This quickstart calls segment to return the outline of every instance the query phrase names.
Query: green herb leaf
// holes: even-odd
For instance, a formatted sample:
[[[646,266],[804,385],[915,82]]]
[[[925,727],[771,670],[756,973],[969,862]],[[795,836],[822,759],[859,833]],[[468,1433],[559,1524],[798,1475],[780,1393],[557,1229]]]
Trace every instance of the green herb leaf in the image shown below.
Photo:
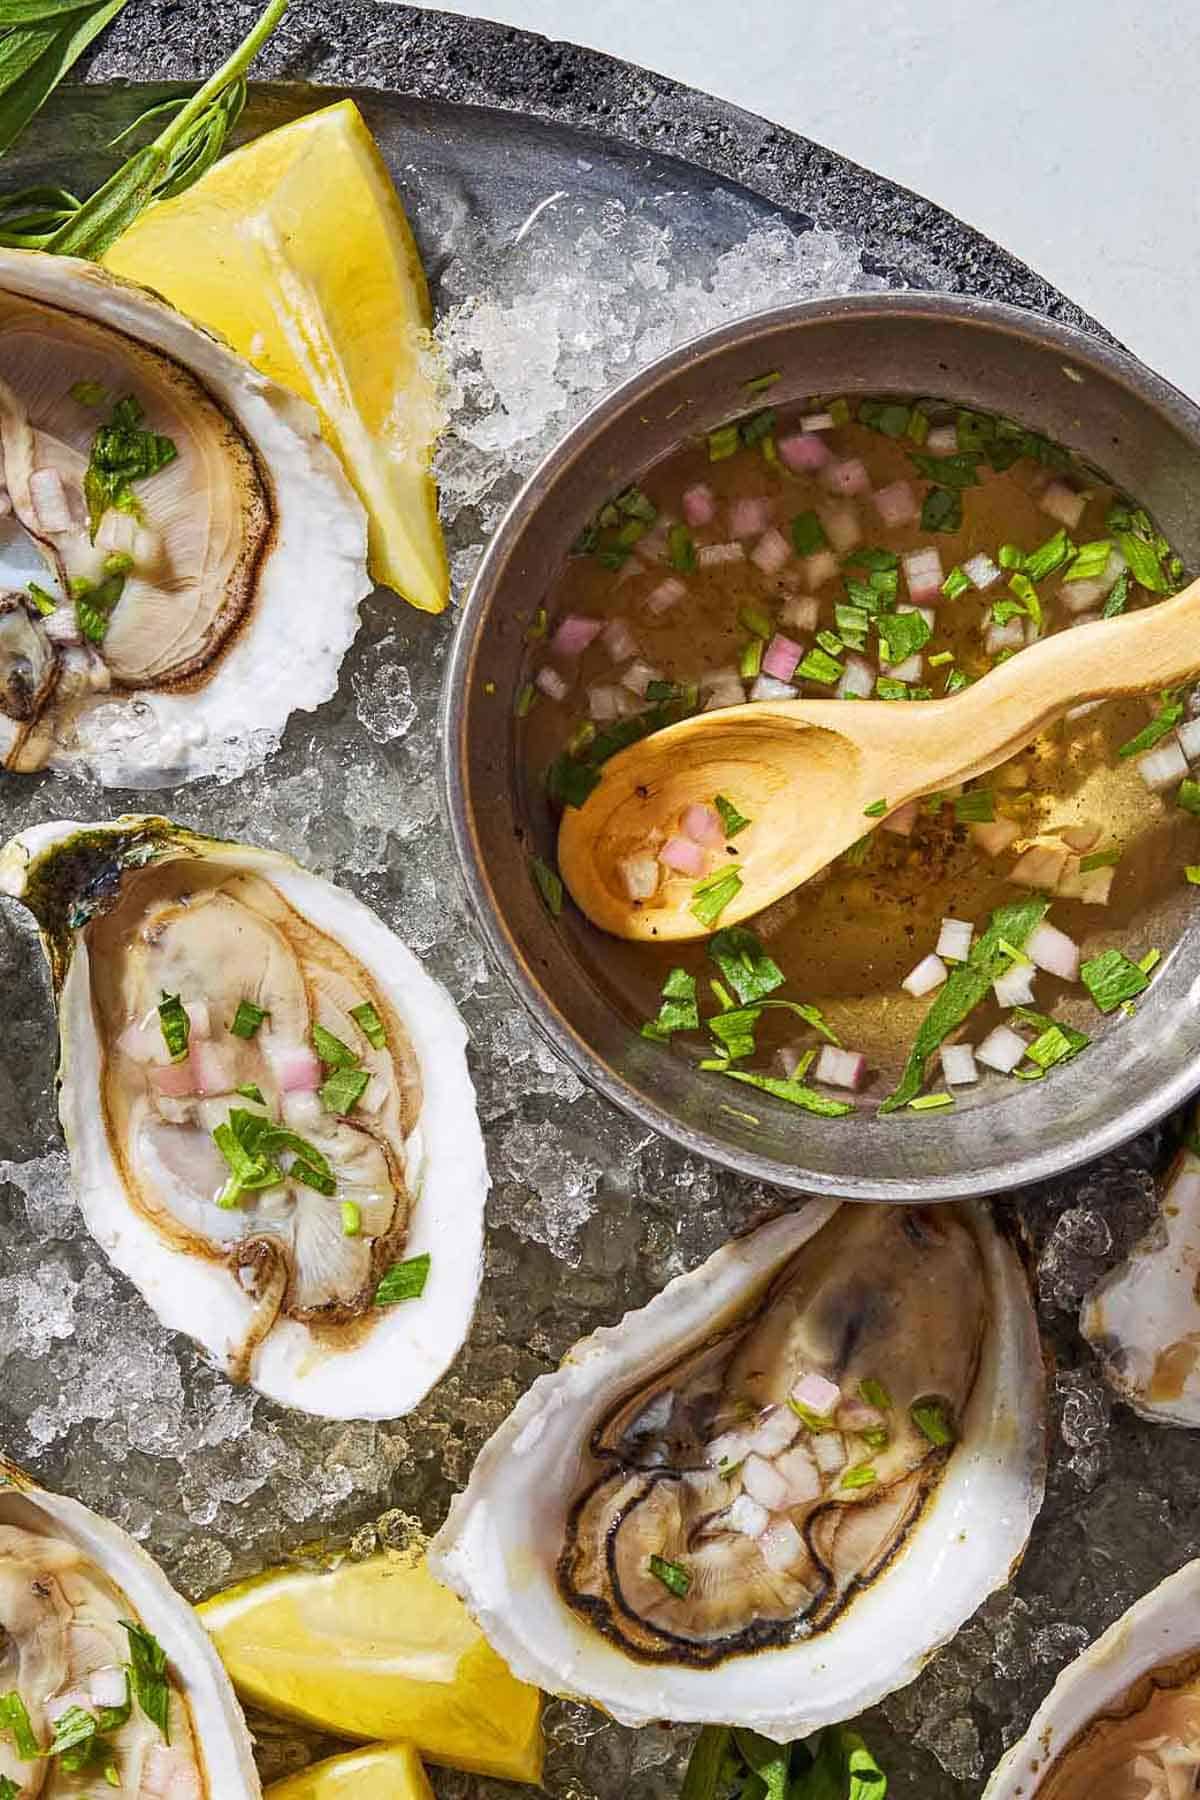
[[[750,447],[770,437],[776,425],[776,412],[771,408],[764,408],[741,422],[739,432],[743,444]]]
[[[986,789],[973,789],[954,797],[954,809],[956,821],[960,823],[989,823],[995,820],[995,805],[993,791]]]
[[[773,1077],[749,1071],[730,1069],[724,1072],[730,1078],[758,1088],[813,1114],[826,1117],[841,1117],[856,1110],[851,1103],[832,1100],[795,1080]]]
[[[693,537],[687,526],[676,522],[668,528],[667,541],[668,562],[671,567],[681,573],[692,573],[697,565],[696,551]]]
[[[1080,969],[1080,977],[1100,1011],[1107,1014],[1142,992],[1149,986],[1149,977],[1119,949],[1111,948],[1084,962]]]
[[[781,371],[773,370],[750,379],[742,384],[747,394],[754,395],[765,391],[781,379]]]
[[[1019,562],[1014,566],[1033,582],[1039,582],[1057,571],[1070,559],[1075,548],[1065,529],[1061,528],[1054,535],[1046,540],[1033,551],[1021,557]],[[1070,569],[1064,579],[1071,578]]]
[[[181,1062],[188,1056],[191,1024],[189,1017],[178,995],[170,995],[164,992],[157,1007],[162,1035],[173,1064]]]
[[[913,451],[909,456],[920,474],[926,479],[944,488],[961,490],[979,484],[978,464],[979,456],[972,452],[962,452],[942,458]]]
[[[956,599],[973,588],[973,584],[961,566],[954,566],[941,584],[941,592],[951,599]]]
[[[532,878],[547,911],[555,918],[561,916],[564,902],[564,887],[558,872],[537,855],[530,855],[529,862]]]
[[[169,1710],[170,1692],[166,1673],[167,1661],[164,1650],[153,1635],[142,1626],[128,1620],[121,1620],[128,1637],[130,1652],[130,1672],[134,1691],[141,1709],[161,1733],[165,1740],[169,1741]]]
[[[917,1096],[908,1103],[908,1110],[920,1112],[944,1109],[955,1105],[955,1095],[940,1091]]]
[[[726,1784],[726,1767],[731,1755],[732,1745],[732,1731],[731,1727],[709,1725],[702,1729],[693,1747],[680,1792],[680,1800],[719,1800],[719,1796],[723,1796]]]
[[[662,1001],[657,1018],[642,1025],[641,1033],[644,1037],[665,1042],[674,1032],[699,1029],[700,1020],[696,997],[696,978],[684,969],[678,966],[669,973],[661,991]]]
[[[653,1554],[648,1559],[648,1571],[657,1579],[674,1595],[681,1598],[686,1597],[691,1585],[691,1575],[682,1565]]]
[[[911,655],[923,648],[933,636],[932,628],[919,611],[889,613],[880,617],[877,622],[883,660],[890,665],[900,665]]]
[[[232,1034],[244,1040],[250,1040],[256,1035],[264,1021],[269,1016],[266,1010],[245,999],[241,999],[238,1004],[234,1018],[229,1028]]]
[[[30,581],[27,586],[29,596],[39,614],[44,617],[54,612],[57,607],[57,602],[38,582]]]
[[[1133,533],[1119,531],[1116,535],[1118,546],[1124,556],[1133,580],[1150,592],[1163,594],[1171,592],[1171,585],[1164,571],[1160,553],[1154,546]]]
[[[20,1790],[14,1780],[7,1776],[0,1775],[0,1800],[20,1800]]]
[[[1185,709],[1184,702],[1176,696],[1163,693],[1161,706],[1155,717],[1132,738],[1121,745],[1117,753],[1120,758],[1127,758],[1150,749],[1165,736],[1170,733],[1183,717]]]
[[[1113,847],[1089,853],[1081,858],[1079,865],[1080,872],[1085,873],[1095,869],[1110,866],[1116,867],[1120,862],[1123,854],[1119,848]]]
[[[5,0],[0,9],[0,156],[10,148],[93,39],[122,11],[126,0],[94,0],[68,9],[59,6],[22,4],[22,0]]]
[[[425,1289],[431,1264],[431,1256],[428,1252],[393,1265],[385,1272],[376,1289],[373,1304],[378,1307],[388,1306],[421,1297]]]
[[[738,835],[751,824],[751,820],[740,813],[735,805],[723,795],[716,795],[713,804],[720,818],[726,839],[730,840]]]
[[[1028,1025],[1042,1036],[1047,1036],[1052,1032],[1058,1033],[1065,1039],[1071,1056],[1075,1055],[1089,1044],[1090,1040],[1087,1034],[1064,1022],[1054,1020],[1050,1016],[1028,1007],[1016,1007],[1011,1016],[1014,1021]],[[1034,1045],[1030,1045],[1028,1054],[1032,1055]],[[1057,1060],[1067,1060],[1064,1056]]]
[[[874,1378],[866,1378],[859,1382],[859,1393],[865,1403],[885,1412],[891,1409],[893,1402],[889,1392],[883,1383]]]
[[[859,422],[880,433],[894,439],[899,439],[908,435],[911,418],[911,408],[906,404],[865,398],[859,403],[858,412]]]
[[[690,910],[700,923],[706,927],[715,925],[721,914],[741,890],[743,883],[739,871],[733,868],[719,870],[694,886]]]
[[[722,1067],[728,1062],[738,1061],[753,1054],[756,1048],[755,1031],[762,1009],[756,1006],[723,1010],[708,1019],[708,1028],[722,1050]]]
[[[909,684],[894,677],[881,675],[876,682],[876,696],[881,699],[891,701],[907,701],[910,696]]]
[[[910,1408],[910,1415],[915,1426],[935,1447],[944,1447],[957,1441],[957,1436],[949,1403],[942,1396],[928,1395],[914,1399]]]
[[[844,1726],[832,1726],[806,1741],[802,1749],[811,1757],[809,1768],[793,1774],[788,1800],[886,1800],[887,1778],[858,1733]]]
[[[798,555],[807,556],[827,547],[828,541],[824,528],[817,513],[812,509],[793,517],[791,524],[791,534],[793,545]]]
[[[886,798],[881,798],[862,809],[865,817],[882,818],[888,810]]]
[[[253,1083],[244,1083],[238,1085],[235,1090],[240,1096],[260,1105],[266,1106],[265,1098],[260,1087]]]
[[[732,926],[719,931],[708,941],[708,952],[741,1002],[748,1003],[762,999],[784,984],[785,976],[753,931],[743,926]]]
[[[1182,781],[1176,796],[1177,803],[1184,811],[1200,816],[1200,783],[1189,777]]]
[[[537,696],[535,687],[530,683],[525,683],[518,691],[514,705],[514,714],[519,719],[525,718],[532,708]]]
[[[1068,583],[1085,580],[1093,580],[1105,571],[1113,547],[1112,540],[1106,539],[1088,541],[1077,547],[1070,563],[1063,575],[1063,581]]]
[[[229,1180],[217,1199],[217,1205],[227,1210],[238,1205],[243,1193],[257,1191],[281,1184],[284,1179],[283,1171],[262,1147],[260,1141],[271,1122],[262,1116],[233,1108],[227,1121],[216,1125],[212,1135],[231,1172]]]
[[[285,1173],[285,1178],[295,1180],[329,1197],[336,1192],[336,1179],[328,1160],[315,1146],[294,1132],[256,1115],[241,1115],[251,1121],[249,1129],[242,1127],[243,1140],[248,1142],[254,1153],[275,1159],[290,1152],[293,1160]]]
[[[795,671],[795,678],[813,681],[827,686],[835,684],[844,672],[843,664],[820,648],[810,648]]]
[[[88,510],[90,535],[93,543],[102,517],[109,509],[137,513],[133,483],[147,479],[174,461],[179,453],[173,439],[142,429],[143,411],[135,396],[129,395],[115,403],[108,424],[99,428],[92,441],[89,464],[84,476],[84,494]]]
[[[1049,898],[1033,895],[1001,905],[993,914],[986,930],[975,940],[967,961],[955,967],[937,994],[917,1032],[898,1086],[881,1104],[880,1112],[890,1112],[908,1104],[920,1091],[929,1059],[951,1032],[959,1026],[990,991],[993,980],[1008,968],[1011,957],[1001,948],[1002,941],[1020,949],[1049,909]]]
[[[920,523],[923,530],[953,533],[962,527],[963,512],[961,492],[946,486],[935,486],[928,491],[923,504]]]
[[[849,1466],[842,1474],[839,1485],[843,1489],[850,1490],[859,1489],[873,1485],[877,1479],[877,1472],[873,1465],[868,1462]]]
[[[104,641],[115,609],[124,591],[126,577],[122,574],[113,574],[96,583],[79,578],[71,582],[71,594],[75,605],[76,619],[81,635],[90,642],[99,644]]]
[[[387,1036],[385,1028],[377,1010],[371,1001],[361,1003],[350,1009],[350,1015],[374,1049],[384,1049],[387,1044]]]
[[[368,1071],[356,1068],[337,1068],[319,1089],[319,1096],[323,1105],[328,1111],[343,1116],[349,1115],[365,1091],[370,1079]]]
[[[1074,1053],[1070,1040],[1058,1024],[1052,1024],[1027,1047],[1026,1054],[1039,1068],[1046,1070],[1070,1058]]]
[[[787,1800],[792,1747],[779,1744],[747,1728],[737,1727],[734,1731],[734,1740],[737,1752],[750,1773],[749,1782],[742,1786],[740,1800],[773,1800]]]
[[[736,453],[741,443],[739,429],[736,424],[729,424],[709,433],[707,439],[709,461],[714,462],[727,459]]]
[[[1103,619],[1108,619],[1119,615],[1124,612],[1128,597],[1130,582],[1130,576],[1128,568],[1121,573],[1106,599],[1101,615]]]
[[[313,1046],[323,1065],[336,1070],[357,1068],[361,1061],[359,1054],[319,1023],[315,1023],[311,1033]]]
[[[29,1761],[40,1757],[42,1753],[23,1700],[18,1690],[14,1690],[0,1696],[0,1732],[11,1732],[17,1749],[18,1755],[22,1761]]]

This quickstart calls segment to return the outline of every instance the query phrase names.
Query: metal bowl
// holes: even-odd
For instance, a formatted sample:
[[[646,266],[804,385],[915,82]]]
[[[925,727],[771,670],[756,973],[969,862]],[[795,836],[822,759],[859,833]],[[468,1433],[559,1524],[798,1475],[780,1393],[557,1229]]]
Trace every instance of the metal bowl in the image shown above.
[[[702,433],[745,409],[744,383],[766,370],[780,370],[773,405],[831,392],[936,396],[1014,417],[1069,448],[1147,505],[1191,568],[1200,565],[1200,409],[1132,358],[1095,338],[1003,305],[888,293],[801,304],[739,320],[661,358],[599,401],[531,476],[492,540],[466,604],[448,669],[443,715],[449,812],[472,906],[486,941],[542,1031],[582,1077],[631,1114],[691,1150],[780,1187],[868,1200],[930,1199],[993,1192],[1061,1172],[1121,1143],[1183,1101],[1200,1081],[1200,1014],[1195,963],[1200,927],[1185,888],[1144,922],[1148,942],[1174,946],[1133,1016],[1108,1029],[1087,1053],[1040,1084],[994,1084],[947,1113],[819,1120],[760,1093],[732,1105],[728,1084],[640,1036],[593,978],[580,951],[590,938],[593,958],[605,941],[570,908],[554,923],[543,908],[529,875],[528,853],[552,846],[552,821],[516,762],[512,699],[521,681],[525,626],[578,532],[608,496],[673,449],[683,434]]]

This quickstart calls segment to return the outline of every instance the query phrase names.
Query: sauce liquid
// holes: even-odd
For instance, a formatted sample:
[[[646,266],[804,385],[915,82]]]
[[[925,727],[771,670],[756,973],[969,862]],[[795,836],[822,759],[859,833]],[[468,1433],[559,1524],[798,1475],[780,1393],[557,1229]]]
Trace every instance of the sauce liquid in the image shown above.
[[[1104,826],[1095,849],[1122,849],[1108,906],[1056,898],[1048,918],[1090,954],[1114,944],[1136,959],[1156,944],[1139,936],[1139,922],[1183,882],[1183,865],[1200,861],[1200,821],[1145,785],[1133,759],[1116,754],[1158,708],[1155,698],[1111,701],[1083,717],[1059,722],[1012,761],[973,785],[994,789],[997,814],[1019,821],[1023,834],[1010,851],[994,858],[982,852],[950,806],[921,813],[909,839],[877,829],[861,867],[843,860],[750,922],[788,978],[779,995],[819,1005],[844,1045],[869,1057],[869,1091],[880,1097],[893,1084],[931,997],[911,998],[899,982],[935,946],[943,916],[972,921],[980,933],[994,907],[1024,892],[1006,877],[1026,839],[1086,820]],[[642,658],[667,680],[688,682],[735,663],[748,635],[737,614],[746,602],[777,616],[802,564],[794,557],[779,576],[766,576],[749,560],[683,574],[688,597],[656,618],[645,599],[672,570],[663,560],[642,571],[634,558],[616,573],[589,555],[576,555],[559,572],[545,596],[551,626],[566,613],[627,620]],[[979,484],[964,490],[962,528],[952,533],[883,525],[869,493],[855,498],[864,544],[900,553],[936,544],[946,573],[982,551],[995,561],[1002,542],[1032,552],[1059,527],[1038,504],[1048,473],[1026,458],[999,474],[980,459]],[[771,496],[774,524],[787,536],[794,515],[839,504],[819,478],[772,467],[752,448],[713,464],[703,443],[682,448],[647,472],[639,485],[664,518],[679,519],[681,494],[695,483],[707,483],[719,500],[714,523],[693,533],[697,545],[732,541],[727,504],[738,497]],[[568,901],[562,921],[598,982],[635,1026],[656,1015],[668,970],[682,965],[699,979],[702,1017],[710,1011],[707,980],[718,973],[701,942],[660,947],[606,937],[581,921]],[[588,714],[588,685],[619,681],[619,669],[599,639],[577,659],[547,659],[545,643],[535,644],[530,671],[548,660],[573,684],[562,703],[539,695],[519,729],[531,816],[544,815],[543,774]],[[983,640],[993,602],[1011,598],[1005,577],[987,592],[940,599],[920,681],[940,697],[949,665],[929,668],[929,656],[951,649],[957,667],[974,680],[991,666]],[[852,422],[822,434],[836,459],[862,458],[875,490],[906,479],[921,498],[929,487],[909,458],[914,446]],[[1038,972],[1035,1005],[1096,1035],[1103,1023],[1085,989]],[[818,1042],[787,1013],[767,1011],[759,1023],[753,1067],[779,1073],[770,1054],[777,1046]],[[1077,545],[1112,536],[1105,518],[1116,491],[1092,478],[1083,518],[1068,534]],[[1073,615],[1056,600],[1062,570],[1037,584],[1045,614],[1044,635],[1068,625]],[[821,601],[819,628],[834,631],[834,602],[847,599],[840,577],[812,590]],[[989,1001],[975,1011],[962,1035],[975,1044],[1005,1015]],[[834,689],[803,683],[800,693],[830,698]],[[809,646],[813,635],[781,623],[779,629]],[[1153,598],[1131,584],[1130,608]],[[872,630],[865,656],[876,662],[879,642]],[[910,704],[914,732],[920,731],[920,701]],[[895,599],[909,601],[903,572]]]

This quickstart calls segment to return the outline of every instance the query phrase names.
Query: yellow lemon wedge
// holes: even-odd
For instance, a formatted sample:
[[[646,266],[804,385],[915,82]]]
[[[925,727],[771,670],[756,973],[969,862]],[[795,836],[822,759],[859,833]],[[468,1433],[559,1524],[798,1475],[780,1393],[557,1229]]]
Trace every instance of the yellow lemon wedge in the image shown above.
[[[430,298],[412,232],[384,162],[356,105],[347,99],[271,131],[220,160],[185,193],[146,209],[103,258],[111,271],[158,291],[179,309],[220,334],[262,371],[312,402],[369,515],[370,572],[423,611],[438,612],[448,603],[448,572],[430,463],[441,414],[428,348]]]
[[[266,1791],[266,1800],[434,1800],[433,1792],[416,1751],[408,1744],[377,1745],[366,1750],[333,1757],[273,1784]]]
[[[539,1691],[517,1680],[482,1636],[459,1600],[432,1577],[421,1555],[384,1553],[328,1571],[278,1570],[221,1593],[197,1609],[237,1689],[248,1700],[270,1712],[353,1739],[409,1742],[429,1760],[474,1773],[538,1783],[543,1757]]]

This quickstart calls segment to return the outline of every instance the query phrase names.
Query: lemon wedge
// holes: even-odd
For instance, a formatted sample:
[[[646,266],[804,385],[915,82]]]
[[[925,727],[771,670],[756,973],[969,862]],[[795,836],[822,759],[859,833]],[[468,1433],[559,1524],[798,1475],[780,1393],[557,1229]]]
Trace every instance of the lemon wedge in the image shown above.
[[[517,1680],[482,1636],[459,1600],[433,1579],[421,1555],[384,1553],[328,1571],[279,1570],[223,1592],[197,1609],[239,1693],[267,1711],[353,1739],[408,1742],[430,1760],[470,1772],[538,1783],[543,1753],[539,1691]]]
[[[416,1751],[408,1744],[377,1745],[369,1749],[328,1759],[271,1785],[266,1791],[266,1800],[433,1800],[433,1793]]]
[[[441,612],[448,600],[448,573],[430,464],[441,413],[428,353],[429,295],[412,232],[384,162],[356,105],[348,99],[275,129],[220,160],[190,190],[145,210],[103,258],[110,271],[157,290],[182,311],[219,333],[258,368],[313,403],[368,514],[371,574],[424,611]]]

